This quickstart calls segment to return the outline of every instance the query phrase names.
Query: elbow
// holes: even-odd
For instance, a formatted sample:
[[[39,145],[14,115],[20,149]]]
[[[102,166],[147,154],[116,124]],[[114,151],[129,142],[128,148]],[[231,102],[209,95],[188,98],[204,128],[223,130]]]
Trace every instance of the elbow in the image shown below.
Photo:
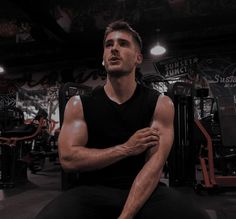
[[[62,169],[66,172],[73,172],[77,171],[82,172],[87,171],[88,167],[88,159],[85,157],[80,154],[82,154],[79,149],[79,147],[59,147],[59,158]]]
[[[74,157],[73,155],[74,151],[73,151],[67,147],[66,148],[62,147],[61,148],[59,143],[59,158],[60,164],[62,168],[65,172],[71,172],[76,171],[76,165],[75,167]]]
[[[72,154],[71,154],[67,152],[68,153],[63,153],[63,152],[59,150],[60,154],[59,152],[59,158],[62,169],[66,172],[73,172],[79,170],[77,166],[75,164]]]
[[[72,162],[68,161],[69,160],[64,157],[60,157],[60,162],[62,169],[66,172],[74,172],[76,170],[75,167],[74,167]]]
[[[72,156],[60,155],[60,162],[62,169],[66,172],[75,172],[77,171],[82,172],[86,170],[86,168],[84,168],[82,163],[77,159],[75,161]]]

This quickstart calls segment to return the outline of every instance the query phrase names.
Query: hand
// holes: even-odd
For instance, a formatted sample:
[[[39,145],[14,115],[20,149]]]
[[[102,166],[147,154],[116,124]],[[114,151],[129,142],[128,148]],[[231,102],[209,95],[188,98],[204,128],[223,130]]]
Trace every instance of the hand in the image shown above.
[[[149,128],[147,128],[141,129],[135,132],[123,146],[124,149],[132,156],[140,154],[148,149],[148,148],[153,147],[158,145],[159,141],[159,137],[158,132],[156,129],[147,127]]]

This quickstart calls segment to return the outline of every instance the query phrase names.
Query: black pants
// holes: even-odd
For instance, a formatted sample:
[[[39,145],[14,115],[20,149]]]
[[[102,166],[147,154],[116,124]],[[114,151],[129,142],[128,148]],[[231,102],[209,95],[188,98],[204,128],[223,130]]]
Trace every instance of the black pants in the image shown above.
[[[65,192],[50,203],[38,214],[37,219],[50,219],[54,218],[59,219],[63,219],[67,218],[72,219],[117,219],[121,212],[127,197],[129,191],[127,190],[117,189],[99,186],[92,187],[86,186],[81,186]],[[193,202],[180,193],[166,186],[158,186],[150,198],[136,216],[135,219],[171,219],[175,218],[188,219],[202,219],[209,218],[205,212],[197,207]]]

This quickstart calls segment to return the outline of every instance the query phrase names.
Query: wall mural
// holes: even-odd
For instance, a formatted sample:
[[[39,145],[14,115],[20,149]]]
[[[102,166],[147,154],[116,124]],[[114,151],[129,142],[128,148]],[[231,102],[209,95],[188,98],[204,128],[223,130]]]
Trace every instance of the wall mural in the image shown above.
[[[229,57],[221,57],[217,56],[215,57],[211,55],[208,57],[192,56],[173,58],[171,58],[154,63],[157,70],[165,79],[174,80],[188,81],[193,84],[195,88],[210,88],[210,94],[212,97],[225,96],[230,96],[236,94],[236,57],[233,55]]]
[[[36,115],[39,110],[43,110],[47,112],[48,116],[48,120],[52,123],[53,129],[49,131],[53,134],[53,133],[59,126],[59,90],[61,86],[65,83],[70,81],[86,85],[92,88],[103,84],[106,76],[104,70],[98,69],[93,69],[81,68],[77,69],[68,76],[68,72],[43,72],[31,74],[7,75],[1,76],[0,91],[0,108],[2,109],[6,107],[15,107],[19,108],[23,111],[25,120],[32,120]]]
[[[4,108],[6,106],[12,106],[12,107],[16,106],[16,96],[17,86],[10,80],[2,76],[0,78],[1,83],[0,84],[0,108]]]
[[[27,119],[34,118],[36,115],[39,109],[42,109],[47,111],[48,105],[47,97],[48,93],[47,94],[47,89],[44,89],[41,87],[34,88],[34,90],[25,88],[26,87],[21,87],[20,89],[19,87],[17,94],[18,94],[17,97],[16,103],[17,102],[16,106],[22,109],[23,113],[24,111],[25,119]]]
[[[48,114],[48,119],[52,121],[56,124],[55,128],[59,128],[59,105],[58,101],[59,89],[65,82],[70,81],[85,85],[92,88],[104,84],[106,76],[104,69],[90,69],[83,67],[76,69],[68,75],[68,72],[45,72],[30,74],[14,75],[9,75],[1,76],[0,91],[0,108],[8,106],[16,106],[22,109],[24,113],[25,119],[33,119],[39,109],[45,110]],[[159,74],[161,79],[156,87],[163,87],[163,81],[170,81],[174,79],[176,81],[186,81],[184,82],[192,83],[195,88],[210,88],[209,96],[213,98],[220,96],[232,96],[236,94],[236,58],[234,54],[227,57],[212,56],[190,56],[166,59],[159,62],[154,63],[157,72],[153,72],[153,76]]]
[[[235,94],[236,94],[236,58],[235,56],[233,57],[224,58],[220,57],[207,57],[202,60],[199,64],[198,66],[199,74],[201,74],[208,82],[212,92],[213,96],[217,97],[220,96],[231,96]]]
[[[157,70],[162,77],[170,81],[182,81],[187,82],[192,84],[195,89],[195,95],[199,94],[197,89],[207,89],[205,90],[208,94],[208,99],[205,98],[204,103],[203,109],[201,109],[201,98],[196,96],[195,101],[195,107],[198,114],[200,118],[207,116],[217,109],[216,106],[217,105],[216,100],[222,97],[233,97],[236,93],[236,58],[235,54],[230,54],[223,57],[222,55],[196,56],[190,56],[174,58],[170,58],[154,63]]]

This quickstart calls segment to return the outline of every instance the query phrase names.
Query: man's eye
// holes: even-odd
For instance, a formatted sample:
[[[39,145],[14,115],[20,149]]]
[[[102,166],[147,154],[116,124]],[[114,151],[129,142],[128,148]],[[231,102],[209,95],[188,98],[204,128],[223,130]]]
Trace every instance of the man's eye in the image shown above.
[[[128,46],[128,42],[126,41],[121,41],[120,43],[120,47],[121,46],[123,47]]]
[[[106,49],[107,48],[112,46],[112,43],[109,42],[105,44]]]

